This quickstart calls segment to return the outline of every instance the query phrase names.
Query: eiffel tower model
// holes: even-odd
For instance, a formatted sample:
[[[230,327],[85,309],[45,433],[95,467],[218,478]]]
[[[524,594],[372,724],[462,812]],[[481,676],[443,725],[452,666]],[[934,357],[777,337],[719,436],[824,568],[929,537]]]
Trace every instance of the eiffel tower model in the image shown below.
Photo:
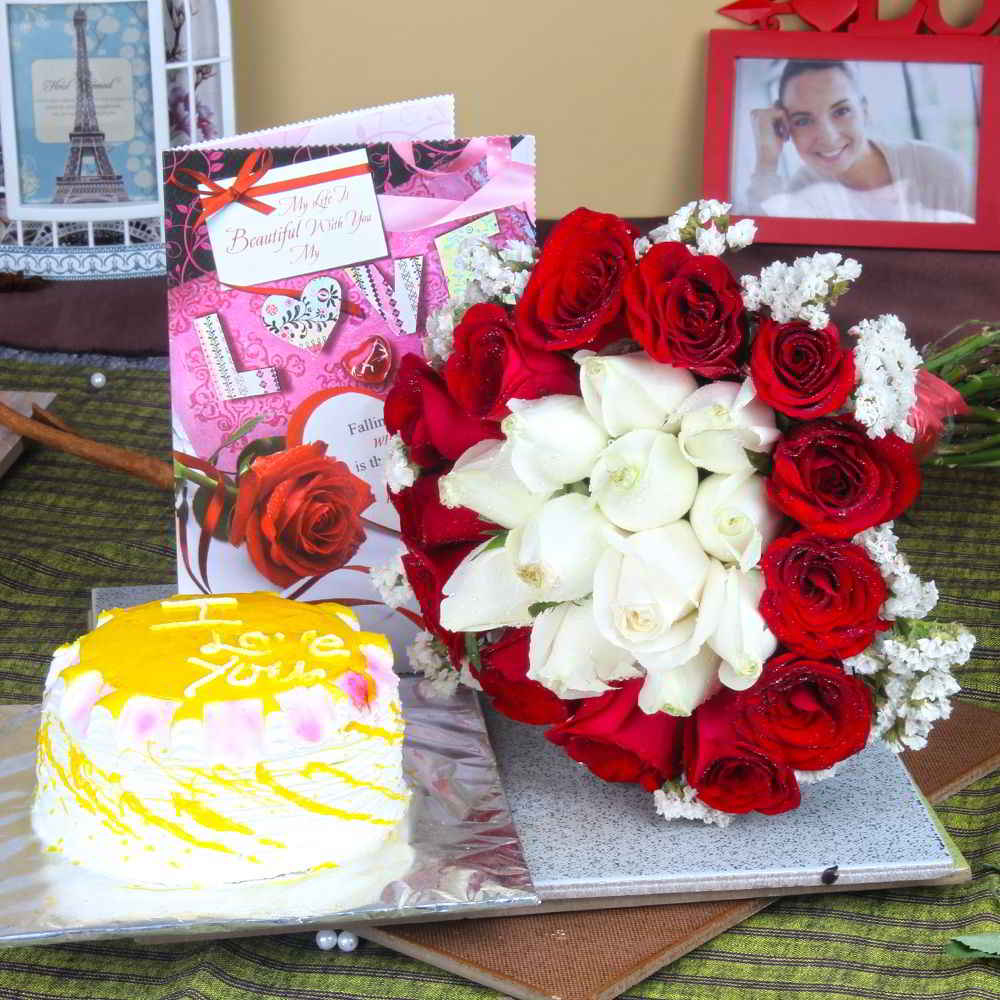
[[[87,17],[84,7],[77,7],[73,17],[76,40],[76,104],[74,129],[69,133],[69,149],[63,175],[57,177],[54,203],[67,203],[124,202],[129,200],[121,175],[115,173],[108,156],[105,144],[105,136],[98,125],[85,33]],[[83,167],[87,156],[93,161],[94,173],[85,173]]]

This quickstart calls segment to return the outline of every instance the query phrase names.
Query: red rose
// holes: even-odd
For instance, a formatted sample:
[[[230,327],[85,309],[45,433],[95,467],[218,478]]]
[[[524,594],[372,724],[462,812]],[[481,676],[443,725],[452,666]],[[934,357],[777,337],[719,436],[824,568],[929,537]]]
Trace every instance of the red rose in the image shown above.
[[[627,335],[623,314],[622,282],[635,264],[634,241],[638,231],[617,216],[577,208],[557,224],[543,246],[541,254],[514,312],[518,339],[529,348],[556,351],[587,347],[597,349]]]
[[[747,321],[739,284],[719,258],[708,255],[693,255],[682,243],[662,243],[651,247],[625,281],[626,312],[631,334],[654,360],[692,371],[709,378],[738,374],[747,330]]]
[[[773,456],[773,469],[768,481],[768,495],[777,507],[803,525],[827,537],[848,538],[866,529],[897,517],[914,501],[920,489],[920,473],[910,446],[893,433],[873,440],[851,416],[822,419],[797,426],[779,441]]]
[[[685,720],[665,713],[646,714],[638,706],[638,694],[644,679],[636,678],[617,685],[602,695],[585,699],[570,719],[546,732],[546,739],[563,747],[570,757],[586,765],[596,775],[608,782],[634,782],[651,792],[679,774]]]
[[[574,703],[563,700],[539,683],[527,678],[530,628],[508,629],[498,640],[480,650],[481,668],[472,667],[472,672],[490,698],[495,709],[504,715],[517,721],[530,724],[560,723],[567,719]]]
[[[800,792],[792,767],[771,758],[737,730],[734,710],[735,692],[724,690],[699,706],[686,730],[684,765],[687,782],[695,788],[700,799],[708,806],[729,813],[759,812],[771,815],[797,808],[800,802]]]
[[[841,663],[801,658],[788,652],[766,662],[760,677],[753,687],[738,694],[733,700],[737,726],[745,730],[749,738],[774,759],[794,768],[805,770],[822,770],[859,752],[866,744],[871,730],[872,692],[862,679],[845,674]]]
[[[443,546],[430,550],[411,546],[401,559],[408,580],[417,600],[426,629],[443,641],[453,653],[464,646],[464,640],[458,635],[443,628],[440,623],[440,609],[443,587],[463,558],[478,545],[474,541],[466,544]]]
[[[761,319],[753,344],[750,365],[753,382],[760,400],[783,414],[802,420],[823,416],[833,412],[843,405],[855,383],[855,368],[852,352],[841,347],[839,331],[832,323],[818,331],[801,321],[779,324],[770,319]]]
[[[482,439],[502,437],[498,423],[469,416],[450,395],[442,377],[415,354],[406,354],[403,359],[393,386],[386,398],[384,412],[385,425],[390,434],[400,434],[409,449],[412,460],[422,467],[433,467],[445,460],[455,461],[465,450]]]
[[[439,546],[471,541],[482,542],[490,533],[500,529],[480,518],[474,511],[464,507],[449,508],[441,504],[438,485],[443,473],[430,473],[420,476],[412,486],[395,493],[389,490],[389,498],[399,515],[402,540],[409,549],[414,547],[432,549]]]
[[[507,309],[496,304],[477,304],[468,309],[454,333],[454,349],[445,366],[444,376],[451,394],[470,415],[500,421],[509,411],[506,404],[511,399],[533,399],[552,394],[579,394],[578,367],[567,357],[547,351],[536,350],[519,343],[515,337],[513,321]]]
[[[319,441],[293,447],[283,452],[256,458],[240,481],[230,529],[230,543],[237,546],[245,540],[252,563],[271,582],[283,588],[307,576],[319,576],[345,565],[365,538],[360,515],[375,500],[368,484],[350,472],[346,465],[325,455],[327,443]]]
[[[889,594],[880,570],[862,547],[847,541],[829,539],[806,530],[801,530],[770,544],[761,561],[765,587],[759,606],[760,613],[772,631],[784,645],[805,656],[846,658],[858,654],[870,645],[876,633],[891,627],[878,616]]]

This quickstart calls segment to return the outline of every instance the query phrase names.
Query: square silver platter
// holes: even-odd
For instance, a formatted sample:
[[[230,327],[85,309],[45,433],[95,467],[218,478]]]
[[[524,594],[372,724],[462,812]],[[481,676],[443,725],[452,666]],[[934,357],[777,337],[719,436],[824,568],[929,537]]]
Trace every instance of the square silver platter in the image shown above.
[[[538,904],[501,784],[475,693],[464,689],[445,702],[424,699],[416,676],[401,678],[400,695],[407,722],[403,754],[404,773],[412,792],[406,841],[388,845],[366,864],[290,877],[228,885],[215,889],[160,889],[131,886],[89,871],[45,850],[32,831],[30,817],[35,784],[35,745],[40,706],[0,706],[0,947],[125,936],[191,937],[290,932],[312,927],[479,916],[531,909]]]
[[[888,886],[964,882],[971,877],[969,866],[942,829],[898,757],[879,743],[841,765],[833,777],[804,786],[799,809],[773,817],[754,813],[738,817],[726,828],[685,819],[667,822],[655,813],[653,797],[635,785],[612,784],[600,780],[544,738],[543,727],[516,723],[487,708],[487,723],[502,778],[535,887],[543,902],[542,911],[571,910],[823,891],[865,890]],[[835,866],[835,879],[829,886],[822,881],[822,872]]]

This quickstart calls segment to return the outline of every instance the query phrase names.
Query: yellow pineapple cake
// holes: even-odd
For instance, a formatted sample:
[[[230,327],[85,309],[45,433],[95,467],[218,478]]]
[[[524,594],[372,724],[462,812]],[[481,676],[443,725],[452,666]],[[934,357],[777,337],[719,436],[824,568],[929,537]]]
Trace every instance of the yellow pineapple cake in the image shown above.
[[[267,593],[172,598],[101,615],[96,629],[55,652],[46,683],[39,732],[33,828],[49,850],[90,869],[136,885],[203,886],[263,879],[349,864],[401,838],[410,794],[402,772],[403,721],[391,648],[383,635],[362,631],[354,612],[342,605],[298,603]]]

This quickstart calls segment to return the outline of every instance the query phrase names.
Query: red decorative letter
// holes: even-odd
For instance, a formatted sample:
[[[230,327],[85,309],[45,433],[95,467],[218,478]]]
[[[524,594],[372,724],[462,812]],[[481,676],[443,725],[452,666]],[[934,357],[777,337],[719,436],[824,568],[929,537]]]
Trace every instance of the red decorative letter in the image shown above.
[[[912,7],[907,15],[893,20],[879,20],[878,0],[859,0],[857,19],[847,27],[850,32],[867,35],[880,36],[914,34],[918,31],[926,9],[926,0],[914,0]]]
[[[926,11],[924,15],[924,22],[928,29],[939,35],[983,35],[989,33],[1000,20],[1000,0],[982,0],[980,14],[973,22],[965,26],[955,26],[948,22],[941,13],[939,0],[924,0]]]

